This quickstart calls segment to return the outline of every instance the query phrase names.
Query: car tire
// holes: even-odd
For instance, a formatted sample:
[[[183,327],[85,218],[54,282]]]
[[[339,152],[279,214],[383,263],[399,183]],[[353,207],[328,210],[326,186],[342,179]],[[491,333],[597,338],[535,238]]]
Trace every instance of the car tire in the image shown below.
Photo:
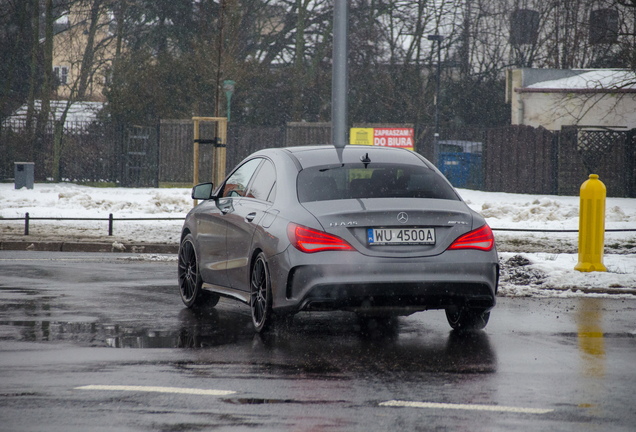
[[[201,306],[208,306],[213,307],[218,303],[220,296],[217,294],[206,292],[202,289],[203,282],[200,275],[194,240],[192,234],[187,234],[182,241],[178,253],[178,276],[180,296],[184,304],[189,308]]]
[[[272,327],[273,321],[272,303],[271,282],[268,266],[264,255],[261,251],[254,261],[250,277],[250,305],[253,325],[255,330],[259,333],[263,332]]]
[[[463,306],[449,306],[445,311],[448,322],[454,330],[480,330],[485,328],[488,322],[490,314],[490,311],[485,311],[482,309],[473,309]]]

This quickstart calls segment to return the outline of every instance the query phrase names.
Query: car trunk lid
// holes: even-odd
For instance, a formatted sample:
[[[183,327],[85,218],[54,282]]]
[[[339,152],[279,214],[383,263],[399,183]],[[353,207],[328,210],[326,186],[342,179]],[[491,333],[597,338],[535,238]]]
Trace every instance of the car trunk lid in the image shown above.
[[[340,237],[347,241],[360,253],[371,256],[390,257],[414,257],[438,255],[447,249],[455,239],[471,230],[473,221],[471,212],[464,202],[451,200],[400,198],[374,198],[372,199],[351,199],[302,203],[304,207],[316,217],[326,232]],[[407,228],[412,232],[417,232],[421,228],[425,232],[434,231],[435,244],[422,244],[372,245],[369,241],[369,229],[393,230]]]

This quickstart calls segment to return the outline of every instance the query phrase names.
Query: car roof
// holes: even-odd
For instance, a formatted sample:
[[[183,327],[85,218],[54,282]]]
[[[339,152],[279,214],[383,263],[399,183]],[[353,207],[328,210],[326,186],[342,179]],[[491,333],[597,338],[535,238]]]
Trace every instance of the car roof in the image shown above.
[[[388,163],[418,165],[424,164],[423,159],[417,154],[409,150],[397,148],[360,145],[348,145],[341,149],[337,149],[331,145],[326,145],[322,146],[287,147],[284,150],[298,160],[303,169],[312,167],[338,164],[345,163],[361,163],[361,157],[368,156],[371,162],[382,163]]]

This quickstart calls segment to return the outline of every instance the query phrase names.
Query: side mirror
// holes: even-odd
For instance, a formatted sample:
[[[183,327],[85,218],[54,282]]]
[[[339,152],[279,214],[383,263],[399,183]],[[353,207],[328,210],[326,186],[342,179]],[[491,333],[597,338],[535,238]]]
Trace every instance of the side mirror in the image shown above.
[[[213,188],[213,183],[202,183],[197,185],[192,188],[192,199],[201,200],[208,200],[215,197],[212,196]]]

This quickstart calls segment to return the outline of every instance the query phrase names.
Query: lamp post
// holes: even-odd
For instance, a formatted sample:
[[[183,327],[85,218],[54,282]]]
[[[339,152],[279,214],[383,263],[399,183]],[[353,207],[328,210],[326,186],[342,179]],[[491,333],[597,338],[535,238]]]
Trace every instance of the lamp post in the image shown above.
[[[229,80],[225,80],[223,83],[223,88],[225,92],[227,101],[227,118],[228,124],[230,121],[230,116],[231,98],[235,88],[235,81]]]
[[[332,142],[334,147],[342,149],[347,145],[347,135],[348,113],[347,109],[348,99],[348,43],[349,21],[349,7],[348,0],[334,0],[333,23],[333,37],[332,100],[331,118],[332,124]]]
[[[435,120],[434,149],[434,156],[437,152],[437,143],[439,139],[439,99],[440,87],[441,65],[441,44],[444,39],[443,35],[434,34],[436,35],[428,35],[426,39],[433,41],[433,42],[437,41],[438,46],[437,55],[437,73],[436,82],[435,105]]]

